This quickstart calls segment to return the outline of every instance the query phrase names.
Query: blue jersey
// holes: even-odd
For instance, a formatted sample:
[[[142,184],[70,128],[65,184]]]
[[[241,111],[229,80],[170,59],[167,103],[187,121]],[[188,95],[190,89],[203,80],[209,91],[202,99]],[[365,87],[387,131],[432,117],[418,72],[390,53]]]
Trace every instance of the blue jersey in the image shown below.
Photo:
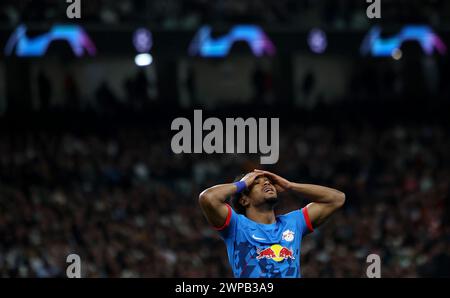
[[[313,229],[308,215],[307,208],[290,212],[276,217],[276,222],[272,224],[264,224],[258,223],[249,219],[245,216],[237,213],[228,205],[228,215],[224,226],[217,229],[226,244],[229,261],[235,277],[248,278],[296,278],[301,277],[300,264],[300,257],[301,243],[303,236],[313,231]]]

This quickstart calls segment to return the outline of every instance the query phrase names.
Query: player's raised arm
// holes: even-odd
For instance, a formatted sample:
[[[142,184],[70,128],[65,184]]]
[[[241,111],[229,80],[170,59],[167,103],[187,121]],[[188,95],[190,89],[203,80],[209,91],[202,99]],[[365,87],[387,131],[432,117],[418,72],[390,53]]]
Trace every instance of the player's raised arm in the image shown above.
[[[257,177],[263,175],[258,172],[251,172],[246,175],[239,181],[234,183],[224,184],[217,185],[209,188],[200,193],[199,198],[199,204],[209,223],[215,227],[219,227],[223,226],[226,220],[228,213],[228,209],[225,203],[226,199],[230,196],[242,191],[251,185]]]
[[[273,182],[279,192],[289,190],[296,192],[313,202],[307,205],[308,216],[314,228],[319,226],[337,210],[342,207],[345,201],[345,194],[338,190],[324,186],[309,184],[303,184],[291,182],[286,179],[267,171],[255,170],[268,176]]]

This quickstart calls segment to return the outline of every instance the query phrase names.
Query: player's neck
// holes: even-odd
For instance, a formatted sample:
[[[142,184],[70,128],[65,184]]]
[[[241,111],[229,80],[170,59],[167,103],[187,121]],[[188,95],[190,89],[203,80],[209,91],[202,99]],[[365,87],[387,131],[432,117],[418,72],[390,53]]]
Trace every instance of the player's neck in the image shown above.
[[[252,220],[253,221],[264,224],[271,224],[276,222],[275,214],[273,209],[266,209],[261,210],[253,208],[250,208],[246,210],[246,217]]]

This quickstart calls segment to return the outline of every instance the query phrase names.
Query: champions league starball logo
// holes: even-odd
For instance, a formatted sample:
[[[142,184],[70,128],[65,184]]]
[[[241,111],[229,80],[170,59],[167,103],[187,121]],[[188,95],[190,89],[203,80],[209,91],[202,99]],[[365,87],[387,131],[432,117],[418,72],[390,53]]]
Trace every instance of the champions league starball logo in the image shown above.
[[[272,56],[275,54],[276,50],[274,45],[270,39],[260,26],[252,25],[237,25],[232,27],[230,31],[218,37],[212,37],[212,31],[213,31],[211,26],[202,26],[197,33],[190,45],[189,50],[190,55],[195,56],[197,55],[203,57],[226,57],[235,43],[240,41],[247,43],[253,54],[258,57],[265,55]]]
[[[75,56],[80,57],[86,54],[93,56],[96,54],[96,48],[94,43],[85,30],[81,26],[69,24],[58,24],[51,27],[49,31],[36,36],[28,36],[28,29],[26,25],[19,25],[10,37],[5,47],[5,55],[10,56],[15,55],[19,57],[39,57],[44,56],[52,43],[56,41],[65,41],[70,47],[75,55]]]

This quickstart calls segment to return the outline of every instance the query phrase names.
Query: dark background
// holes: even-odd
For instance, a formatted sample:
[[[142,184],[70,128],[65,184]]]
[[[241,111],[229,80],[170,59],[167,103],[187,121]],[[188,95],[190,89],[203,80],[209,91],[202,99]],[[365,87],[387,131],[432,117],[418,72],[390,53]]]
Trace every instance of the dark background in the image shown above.
[[[364,56],[359,52],[363,39],[374,25],[380,25],[386,37],[395,34],[407,24],[428,24],[449,48],[450,8],[447,1],[382,1],[382,19],[367,20],[365,1],[308,0],[250,1],[152,1],[148,0],[82,1],[81,20],[67,20],[65,0],[43,1],[1,1],[0,11],[0,277],[65,277],[66,256],[74,252],[81,256],[83,277],[231,277],[225,246],[203,217],[196,200],[201,190],[214,184],[232,181],[238,174],[257,168],[266,168],[294,181],[327,185],[345,191],[347,204],[322,227],[304,239],[302,249],[302,275],[306,277],[365,277],[367,254],[376,253],[382,257],[382,277],[450,277],[449,216],[450,147],[448,114],[450,97],[448,53],[426,56],[416,42],[403,43],[401,58]],[[172,121],[177,117],[193,118],[193,109],[203,109],[203,118],[280,117],[280,159],[276,165],[259,165],[259,155],[233,154],[174,154],[170,147]],[[13,31],[21,24],[27,25],[29,37],[42,35],[56,23],[80,24],[97,47],[96,56],[76,57],[65,42],[53,42],[44,57],[21,57],[5,55],[4,48]],[[277,48],[274,56],[255,57],[244,43],[235,44],[229,56],[222,58],[204,58],[187,54],[189,45],[201,25],[211,25],[217,38],[238,24],[258,24]],[[136,67],[134,59],[138,52],[133,45],[133,34],[137,28],[145,28],[153,34],[152,65]],[[315,27],[326,33],[328,45],[324,53],[313,53],[306,39]],[[278,213],[304,206],[308,201],[297,197],[283,197]]]

